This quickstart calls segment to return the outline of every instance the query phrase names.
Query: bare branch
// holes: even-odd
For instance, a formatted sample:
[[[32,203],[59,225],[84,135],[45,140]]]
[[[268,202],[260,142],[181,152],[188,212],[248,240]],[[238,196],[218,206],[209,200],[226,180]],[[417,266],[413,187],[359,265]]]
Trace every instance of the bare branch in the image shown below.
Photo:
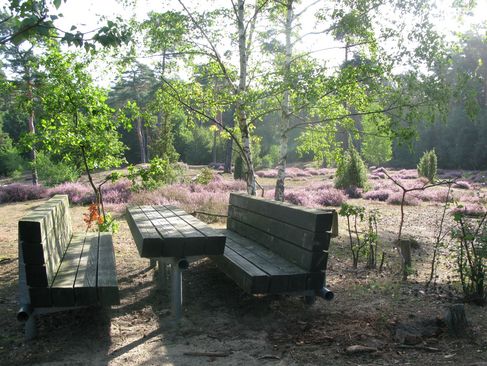
[[[220,55],[215,46],[203,28],[199,24],[181,0],[178,1],[188,15],[191,20],[193,24],[200,32],[209,44],[211,49],[215,55],[215,59],[219,65],[227,81],[233,88],[235,90],[237,89],[232,80],[225,65],[224,64]]]

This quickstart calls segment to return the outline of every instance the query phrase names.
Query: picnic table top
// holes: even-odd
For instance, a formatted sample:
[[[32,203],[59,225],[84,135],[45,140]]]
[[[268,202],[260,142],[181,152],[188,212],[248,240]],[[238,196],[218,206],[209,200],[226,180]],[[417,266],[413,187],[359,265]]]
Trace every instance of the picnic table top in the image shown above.
[[[168,257],[204,256],[213,255],[222,255],[224,251],[226,237],[203,222],[178,207],[170,205],[154,205],[152,206],[136,206],[128,208],[127,220],[140,255],[147,258]]]

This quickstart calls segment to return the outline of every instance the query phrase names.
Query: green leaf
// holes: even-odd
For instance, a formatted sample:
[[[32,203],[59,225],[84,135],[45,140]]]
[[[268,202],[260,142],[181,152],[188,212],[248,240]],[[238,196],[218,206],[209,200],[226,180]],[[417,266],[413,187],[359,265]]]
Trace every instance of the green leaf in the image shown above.
[[[59,10],[59,8],[61,4],[61,0],[53,0],[53,3],[57,10],[58,8]]]

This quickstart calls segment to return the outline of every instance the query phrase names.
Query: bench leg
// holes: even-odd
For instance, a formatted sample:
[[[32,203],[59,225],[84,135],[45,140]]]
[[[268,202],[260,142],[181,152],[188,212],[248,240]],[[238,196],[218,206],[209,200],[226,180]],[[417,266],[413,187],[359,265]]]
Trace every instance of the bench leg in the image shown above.
[[[171,297],[171,309],[173,316],[176,320],[180,320],[182,313],[182,299],[183,301],[182,292],[182,273],[179,267],[177,262],[171,264],[172,271],[172,275],[171,282],[172,280]]]
[[[30,340],[36,337],[37,336],[36,317],[34,313],[29,316],[29,317],[25,324],[25,340]]]

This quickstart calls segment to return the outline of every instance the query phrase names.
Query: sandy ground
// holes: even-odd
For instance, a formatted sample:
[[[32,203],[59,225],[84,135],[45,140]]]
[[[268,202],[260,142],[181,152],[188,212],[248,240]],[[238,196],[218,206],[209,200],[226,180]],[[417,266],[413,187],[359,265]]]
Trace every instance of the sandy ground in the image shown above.
[[[89,308],[47,315],[39,319],[39,338],[24,343],[21,324],[16,321],[17,303],[17,221],[38,202],[0,205],[0,361],[2,365],[40,364],[45,365],[339,365],[487,365],[487,314],[485,308],[466,305],[467,315],[471,324],[469,337],[457,339],[442,332],[413,347],[406,347],[393,338],[396,324],[441,317],[447,306],[459,300],[446,283],[448,272],[444,272],[445,283],[433,291],[423,290],[431,244],[436,209],[425,205],[407,208],[407,234],[413,235],[421,244],[414,254],[416,273],[407,284],[399,282],[397,272],[397,254],[390,244],[397,229],[399,208],[380,203],[366,204],[380,206],[383,215],[381,233],[388,253],[385,270],[382,274],[364,270],[352,271],[348,253],[344,222],[341,223],[341,237],[332,240],[327,283],[337,296],[333,302],[318,301],[309,307],[299,297],[277,296],[251,296],[244,293],[207,259],[193,263],[183,276],[184,318],[180,325],[171,320],[169,290],[156,271],[148,268],[148,260],[140,259],[124,217],[120,217],[120,230],[114,237],[121,304],[110,309]],[[72,213],[74,227],[83,231],[82,214],[86,208],[74,206]],[[350,354],[345,350],[353,344],[371,347],[376,351],[369,353]]]

